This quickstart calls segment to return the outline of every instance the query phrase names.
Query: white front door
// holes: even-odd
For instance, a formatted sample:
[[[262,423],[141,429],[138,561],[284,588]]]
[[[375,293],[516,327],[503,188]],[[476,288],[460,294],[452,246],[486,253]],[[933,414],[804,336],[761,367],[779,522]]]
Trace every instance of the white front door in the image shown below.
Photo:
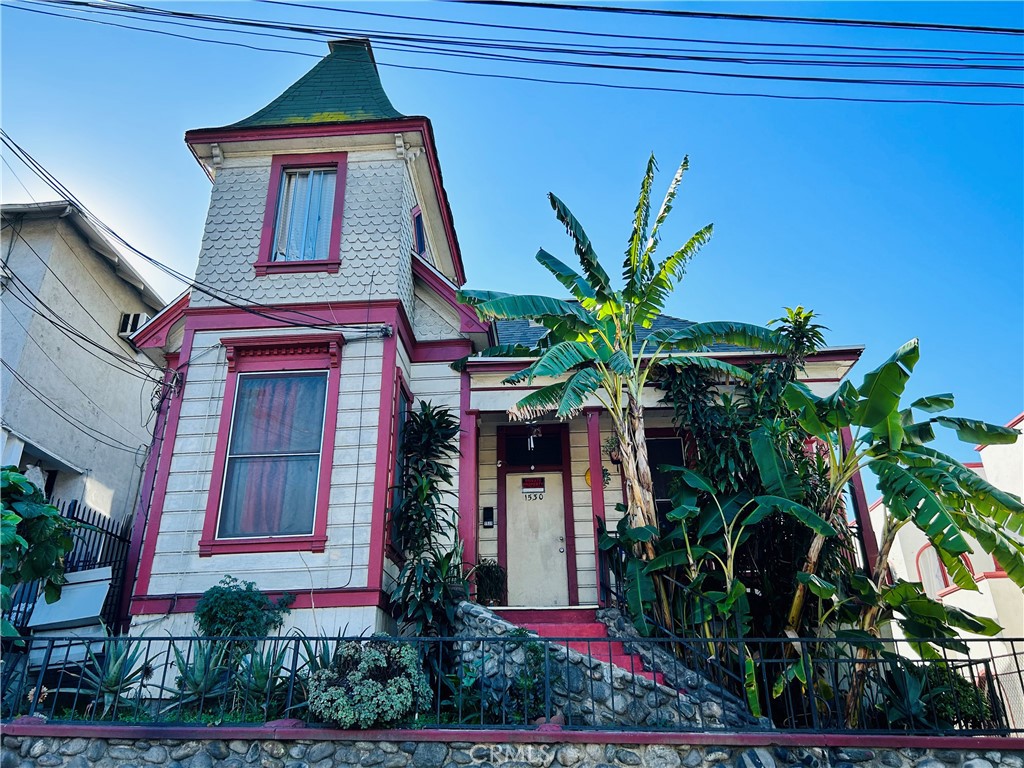
[[[563,485],[561,472],[538,472],[534,473],[511,473],[506,476],[506,509],[505,532],[506,540],[508,605],[513,606],[567,606],[569,601],[566,553]]]

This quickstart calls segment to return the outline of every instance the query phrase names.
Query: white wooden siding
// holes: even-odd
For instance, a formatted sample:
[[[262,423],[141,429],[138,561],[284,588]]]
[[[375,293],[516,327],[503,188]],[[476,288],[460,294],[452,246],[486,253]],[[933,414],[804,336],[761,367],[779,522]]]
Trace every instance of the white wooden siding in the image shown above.
[[[328,509],[327,545],[324,553],[294,552],[198,556],[198,543],[203,529],[227,371],[225,353],[218,340],[229,335],[251,336],[255,331],[207,332],[196,334],[182,405],[148,593],[153,595],[201,592],[217,583],[224,574],[254,581],[261,590],[288,590],[366,587],[380,397],[382,340],[352,338],[342,349],[338,413]],[[276,332],[261,330],[259,335],[270,335]],[[296,329],[282,329],[292,335]]]

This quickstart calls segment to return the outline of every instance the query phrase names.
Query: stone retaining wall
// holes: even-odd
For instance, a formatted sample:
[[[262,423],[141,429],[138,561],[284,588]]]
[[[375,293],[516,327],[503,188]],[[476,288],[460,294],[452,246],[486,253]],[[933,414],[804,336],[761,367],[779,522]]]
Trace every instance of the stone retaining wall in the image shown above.
[[[888,748],[879,749],[849,748],[730,747],[665,744],[629,744],[629,735],[622,734],[622,744],[476,742],[320,740],[190,740],[4,736],[2,742],[2,768],[340,768],[350,766],[389,768],[459,768],[463,766],[508,766],[512,768],[614,768],[638,766],[660,768],[1024,768],[1024,751],[974,751],[950,749]]]
[[[680,671],[676,689],[657,684],[652,680],[570,649],[551,645],[549,658],[552,702],[567,722],[603,726],[621,726],[674,727],[683,730],[707,730],[727,728],[756,728],[760,725],[749,716],[744,704],[689,670]],[[499,698],[523,668],[524,652],[505,643],[489,644],[485,641],[466,641],[459,646],[463,664],[481,670],[484,691],[496,692]],[[481,605],[465,602],[459,605],[456,615],[456,636],[507,638],[519,628]]]

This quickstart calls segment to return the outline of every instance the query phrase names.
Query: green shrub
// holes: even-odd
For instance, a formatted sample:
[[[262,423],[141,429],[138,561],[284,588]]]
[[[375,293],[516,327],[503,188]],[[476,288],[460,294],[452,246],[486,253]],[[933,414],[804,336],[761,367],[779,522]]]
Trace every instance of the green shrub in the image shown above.
[[[331,668],[314,672],[310,677],[308,709],[313,717],[341,728],[367,728],[392,724],[414,713],[429,702],[430,691],[415,649],[412,645],[377,636],[367,641],[341,642]]]
[[[225,576],[217,585],[205,591],[196,605],[195,618],[200,635],[214,637],[264,637],[283,625],[283,616],[290,612],[288,607],[294,600],[294,595],[284,594],[276,603],[257,589],[254,582],[238,580],[231,576]]]
[[[928,666],[926,677],[929,689],[937,692],[930,702],[930,708],[935,718],[940,722],[964,728],[983,728],[991,723],[993,716],[992,709],[985,691],[956,671],[951,669],[945,663],[934,663]]]

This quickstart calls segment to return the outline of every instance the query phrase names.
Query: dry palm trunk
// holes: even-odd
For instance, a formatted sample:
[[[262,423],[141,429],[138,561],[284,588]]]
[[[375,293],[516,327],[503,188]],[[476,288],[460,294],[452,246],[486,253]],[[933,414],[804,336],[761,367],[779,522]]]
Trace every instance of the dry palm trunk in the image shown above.
[[[854,728],[859,725],[860,703],[863,695],[868,667],[867,661],[877,650],[872,646],[860,646],[857,651],[851,683],[846,699],[847,727]],[[876,585],[880,585],[887,569],[888,557],[900,525],[890,525],[890,521],[887,517],[883,532],[882,547],[871,576]],[[878,636],[877,623],[882,607],[877,603],[862,609],[860,628],[874,637]]]
[[[808,592],[807,584],[798,580],[791,606],[787,619],[786,632],[795,637],[799,632]],[[807,574],[815,575],[823,548],[826,542],[826,537],[820,534],[815,534],[809,546],[806,560],[802,570]],[[845,513],[845,507],[841,495],[832,506],[833,514],[829,515],[823,515],[830,523]]]
[[[653,490],[653,484],[647,451],[643,407],[634,396],[628,395],[626,434],[619,437],[628,508],[632,528],[650,526],[659,529]],[[671,614],[666,586],[657,574],[652,574],[657,600],[659,619],[664,627],[671,628]],[[650,561],[657,555],[652,540],[639,544],[637,553],[643,560]]]

